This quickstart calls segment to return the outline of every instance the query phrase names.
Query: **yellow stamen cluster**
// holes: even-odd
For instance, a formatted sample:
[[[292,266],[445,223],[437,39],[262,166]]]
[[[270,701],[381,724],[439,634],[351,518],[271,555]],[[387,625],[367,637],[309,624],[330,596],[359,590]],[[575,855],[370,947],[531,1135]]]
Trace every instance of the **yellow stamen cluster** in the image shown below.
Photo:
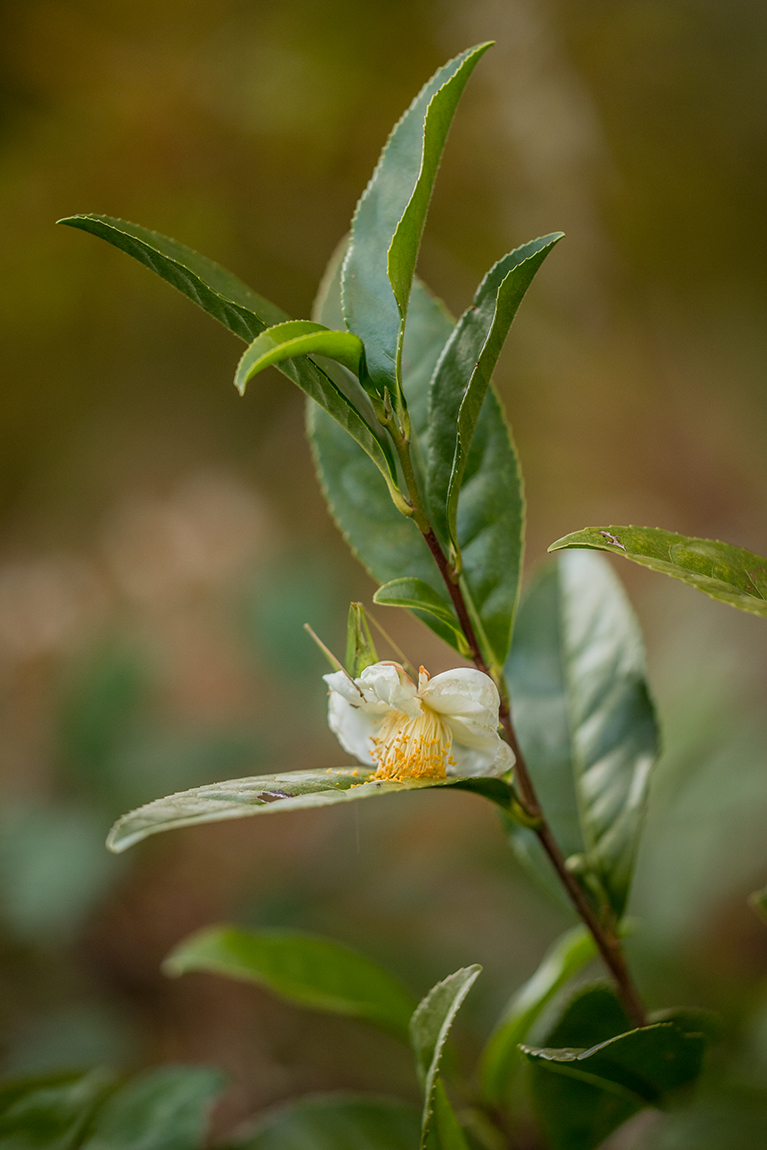
[[[382,719],[380,735],[371,739],[373,746],[372,753],[379,765],[372,779],[378,780],[401,781],[414,778],[446,778],[446,764],[455,765],[455,761],[450,754],[451,738],[449,730],[437,713],[430,708],[422,704],[422,713],[413,719],[401,712],[391,711]]]

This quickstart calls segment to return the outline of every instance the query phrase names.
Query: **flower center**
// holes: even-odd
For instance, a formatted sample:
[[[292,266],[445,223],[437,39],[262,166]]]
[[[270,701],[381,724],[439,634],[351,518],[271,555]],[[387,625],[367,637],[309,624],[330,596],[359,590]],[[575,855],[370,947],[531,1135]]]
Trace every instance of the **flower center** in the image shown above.
[[[372,778],[399,781],[414,778],[446,778],[446,764],[455,765],[455,760],[450,756],[451,736],[447,726],[435,711],[422,704],[422,712],[417,718],[411,718],[402,712],[390,711],[383,718],[379,735],[370,739],[373,745],[372,754],[380,765]]]

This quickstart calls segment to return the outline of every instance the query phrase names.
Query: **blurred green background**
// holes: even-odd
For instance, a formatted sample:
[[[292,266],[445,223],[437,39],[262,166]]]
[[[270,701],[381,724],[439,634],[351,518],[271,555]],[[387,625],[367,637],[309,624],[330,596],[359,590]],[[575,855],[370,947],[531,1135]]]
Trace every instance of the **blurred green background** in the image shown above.
[[[71,212],[105,212],[160,230],[220,261],[296,317],[308,315],[314,290],[391,126],[425,79],[446,57],[479,40],[495,38],[459,108],[427,227],[420,273],[457,313],[494,259],[526,239],[560,228],[568,233],[528,296],[497,374],[521,451],[529,502],[529,564],[540,561],[552,539],[588,524],[635,522],[729,540],[767,553],[767,226],[764,208],[767,179],[767,8],[757,0],[479,0],[325,0],[160,0],[8,0],[0,5],[0,342],[4,401],[0,409],[0,787],[0,1065],[7,1073],[104,1062],[127,1069],[170,1058],[223,1064],[234,1082],[216,1121],[222,1130],[256,1110],[309,1089],[369,1088],[416,1098],[407,1052],[352,1023],[296,1011],[255,990],[201,975],[170,983],[158,963],[183,934],[215,920],[312,928],[361,947],[399,973],[417,993],[462,963],[481,961],[486,971],[467,1009],[463,1040],[469,1054],[567,919],[516,868],[491,810],[468,796],[441,794],[180,832],[116,861],[101,846],[112,817],[149,798],[215,778],[345,761],[325,727],[322,664],[300,626],[306,621],[340,649],[349,598],[369,599],[373,587],[335,534],[313,477],[299,393],[271,371],[241,400],[230,383],[241,345],[172,290],[110,247],[53,223]],[[767,881],[767,633],[763,625],[649,573],[621,568],[647,633],[651,672],[666,734],[632,905],[643,924],[630,945],[650,1005],[693,1001],[725,1012],[732,1069],[748,1087],[767,1072],[767,931],[744,905],[747,892]],[[444,670],[452,658],[422,626],[392,612],[384,619],[415,662]]]

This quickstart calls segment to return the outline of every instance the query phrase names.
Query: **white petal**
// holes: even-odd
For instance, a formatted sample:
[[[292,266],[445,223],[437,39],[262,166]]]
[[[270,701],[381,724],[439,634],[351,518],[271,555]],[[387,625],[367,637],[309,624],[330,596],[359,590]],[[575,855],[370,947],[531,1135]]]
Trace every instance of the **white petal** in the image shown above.
[[[447,768],[447,774],[453,776],[493,776],[502,775],[514,765],[515,757],[510,747],[496,733],[494,743],[489,741],[485,749],[463,746],[454,741],[451,750],[451,754],[456,764]]]
[[[421,706],[414,683],[399,664],[392,662],[380,662],[363,669],[359,681],[365,691],[389,707],[415,718],[421,713]]]
[[[377,765],[371,754],[372,745],[370,740],[379,727],[380,720],[366,708],[352,704],[338,692],[332,689],[329,694],[328,707],[328,721],[331,731],[335,734],[344,750],[366,766]]]
[[[365,687],[361,680],[354,680],[342,670],[327,674],[322,677],[332,692],[336,692],[353,706],[362,708],[376,714],[385,714],[389,707],[379,701],[373,692]]]
[[[479,749],[488,749],[497,737],[498,718],[500,699],[496,686],[489,676],[473,668],[457,668],[435,676],[420,694],[424,704],[440,714],[451,729],[455,743]]]

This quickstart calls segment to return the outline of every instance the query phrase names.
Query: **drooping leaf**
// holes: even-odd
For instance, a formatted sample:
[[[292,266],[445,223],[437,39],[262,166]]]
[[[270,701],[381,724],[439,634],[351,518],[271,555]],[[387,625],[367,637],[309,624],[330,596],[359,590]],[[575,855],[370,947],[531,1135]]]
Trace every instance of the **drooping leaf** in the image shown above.
[[[685,1034],[671,1023],[659,1023],[625,1033],[587,1050],[523,1047],[523,1052],[534,1068],[531,1078],[531,1089],[535,1108],[555,1150],[592,1150],[617,1126],[646,1105],[657,1105],[671,1092],[696,1080],[701,1072],[706,1040],[699,1034]]]
[[[225,1085],[226,1079],[222,1072],[207,1067],[166,1065],[133,1079],[109,1098],[96,1115],[82,1150],[196,1150],[203,1145],[210,1112],[214,1101]]]
[[[457,1012],[481,970],[481,966],[475,964],[455,972],[434,986],[417,1007],[410,1022],[410,1034],[416,1061],[416,1069],[424,1092],[424,1105],[421,1140],[422,1150],[431,1127],[434,1108],[434,1097],[445,1045]]]
[[[351,602],[347,622],[347,641],[345,659],[345,669],[352,678],[357,678],[365,668],[378,662],[378,656],[370,631],[364,607],[361,603]]]
[[[573,552],[542,568],[529,589],[519,609],[513,644],[506,669],[516,731],[544,811],[560,845],[589,892],[598,900],[607,899],[616,917],[623,915],[647,795],[650,773],[658,751],[658,732],[645,678],[645,664],[639,628],[623,590],[606,561],[585,552]],[[545,881],[549,881],[549,865],[534,836],[521,827],[509,825],[513,845]]]
[[[417,1144],[420,1127],[420,1114],[415,1108],[397,1100],[338,1093],[326,1096],[320,1095],[308,1096],[272,1111],[260,1119],[255,1129],[235,1143],[231,1150],[412,1150]]]
[[[248,344],[268,328],[291,320],[284,311],[255,293],[230,272],[174,240],[129,222],[101,215],[77,215],[58,222],[87,231],[106,240],[155,272]],[[303,356],[277,364],[278,369],[327,411],[359,445],[380,472],[393,499],[398,496],[396,467],[390,445],[368,410],[359,384],[346,391],[338,386],[330,376],[311,360]]]
[[[454,644],[462,655],[469,656],[470,649],[464,638],[460,625],[454,612],[432,588],[429,584],[420,579],[406,577],[390,581],[378,589],[373,600],[376,604],[399,607],[430,614],[453,630],[455,637]]]
[[[358,375],[364,362],[364,350],[361,340],[347,331],[334,331],[320,324],[310,321],[287,321],[266,329],[253,340],[240,359],[235,376],[235,385],[242,395],[249,381],[266,368],[300,356],[318,354],[334,360]]]
[[[510,1085],[520,1061],[518,1047],[527,1035],[532,1025],[553,996],[575,973],[596,956],[596,946],[592,937],[583,925],[578,925],[566,932],[547,952],[535,973],[514,995],[489,1040],[483,1053],[480,1069],[481,1086],[484,1099],[492,1106],[502,1106],[508,1097]]]
[[[70,1150],[80,1144],[82,1134],[96,1108],[113,1086],[112,1076],[102,1071],[92,1071],[85,1074],[63,1074],[9,1081],[0,1084],[0,1145],[11,1150]]]
[[[469,1150],[469,1146],[463,1130],[458,1120],[446,1091],[442,1078],[438,1076],[435,1086],[433,1103],[434,1119],[434,1127],[436,1131],[439,1150]]]
[[[360,766],[262,775],[203,786],[168,796],[145,805],[119,819],[110,832],[107,843],[110,849],[119,853],[151,835],[177,828],[280,811],[317,808],[342,802],[431,787],[451,787],[481,795],[505,809],[510,807],[512,790],[503,779],[487,777],[449,777],[445,779],[413,779],[402,782],[372,780],[374,769]]]
[[[213,926],[197,932],[176,946],[164,963],[164,973],[176,976],[192,971],[205,971],[259,984],[297,1005],[356,1017],[371,1023],[407,1042],[409,1021],[416,1002],[393,976],[359,953],[334,941],[297,931],[276,930],[246,931],[226,926]]]
[[[429,456],[428,499],[431,518],[440,538],[458,549],[457,524],[458,499],[474,433],[494,369],[516,312],[537,270],[563,233],[556,233],[525,244],[499,260],[487,274],[477,289],[472,305],[458,321],[431,384],[429,402],[430,447]]]
[[[737,546],[719,541],[686,536],[656,528],[611,525],[603,528],[589,528],[569,534],[551,545],[550,551],[572,548],[585,548],[607,551],[685,582],[715,599],[729,604],[747,612],[767,617],[767,558]]]
[[[398,362],[402,349],[402,338],[416,260],[438,166],[455,109],[469,75],[490,43],[472,48],[445,64],[426,84],[392,131],[371,179],[358,204],[353,218],[349,247],[343,269],[343,308],[347,327],[364,341],[371,385],[382,397],[386,388],[397,399]]]

